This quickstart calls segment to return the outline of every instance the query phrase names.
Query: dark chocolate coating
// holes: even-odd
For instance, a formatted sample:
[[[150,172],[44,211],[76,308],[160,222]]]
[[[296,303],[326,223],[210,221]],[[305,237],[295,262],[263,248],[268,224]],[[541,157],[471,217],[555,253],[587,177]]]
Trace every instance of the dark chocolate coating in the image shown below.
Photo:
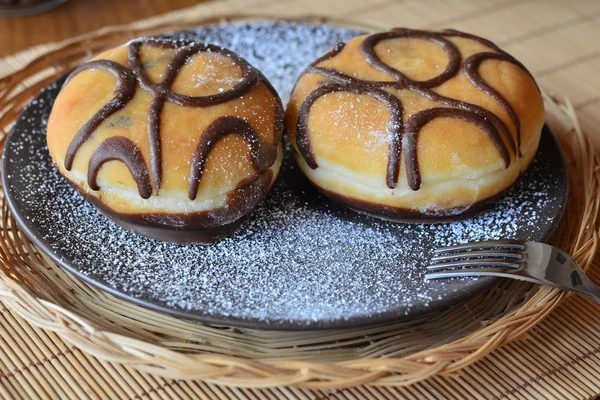
[[[438,213],[432,212],[428,214],[409,209],[396,207],[370,202],[333,192],[314,184],[313,184],[319,192],[337,202],[344,205],[358,213],[364,214],[381,219],[396,222],[428,224],[439,223],[448,223],[468,219],[477,215],[495,201],[505,196],[509,189],[508,188],[490,198],[473,203],[466,212],[462,209],[448,209],[443,212]]]
[[[117,212],[104,203],[99,198],[90,195],[70,181],[71,185],[77,189],[79,193],[102,212],[107,217],[125,228],[147,237],[159,240],[182,244],[197,243],[212,243],[229,234],[238,227],[263,198],[269,190],[271,185],[273,174],[271,170],[267,170],[258,175],[240,183],[227,197],[224,206],[212,210],[186,213],[165,213],[127,214]]]

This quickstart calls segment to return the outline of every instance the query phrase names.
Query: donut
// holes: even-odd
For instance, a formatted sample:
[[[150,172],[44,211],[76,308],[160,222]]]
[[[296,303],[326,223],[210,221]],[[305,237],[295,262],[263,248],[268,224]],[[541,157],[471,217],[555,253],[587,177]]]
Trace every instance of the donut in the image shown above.
[[[360,36],[339,44],[309,65],[297,80],[286,109],[287,131],[299,169],[319,191],[354,210],[388,220],[403,222],[444,222],[472,216],[506,192],[526,169],[536,154],[544,121],[544,107],[540,91],[533,77],[520,62],[488,40],[455,30],[430,31],[396,28],[391,30]]]
[[[210,243],[232,232],[266,195],[278,175],[283,155],[284,110],[279,96],[265,77],[255,68],[232,51],[213,45],[193,41],[140,38],[105,52],[71,72],[57,97],[48,120],[47,133],[48,150],[57,169],[81,195],[116,223],[139,234],[159,240],[181,243]]]

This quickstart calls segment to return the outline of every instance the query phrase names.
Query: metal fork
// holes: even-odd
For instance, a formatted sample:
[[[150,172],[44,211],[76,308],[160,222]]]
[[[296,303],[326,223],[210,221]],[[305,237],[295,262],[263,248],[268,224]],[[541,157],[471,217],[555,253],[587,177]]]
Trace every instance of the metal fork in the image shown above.
[[[570,256],[557,248],[547,244],[537,242],[509,240],[496,240],[470,243],[436,249],[431,260],[431,264],[427,268],[430,272],[425,275],[426,280],[459,277],[469,277],[492,276],[523,280],[552,286],[571,291],[576,291],[590,298],[600,304],[600,288],[593,283]]]

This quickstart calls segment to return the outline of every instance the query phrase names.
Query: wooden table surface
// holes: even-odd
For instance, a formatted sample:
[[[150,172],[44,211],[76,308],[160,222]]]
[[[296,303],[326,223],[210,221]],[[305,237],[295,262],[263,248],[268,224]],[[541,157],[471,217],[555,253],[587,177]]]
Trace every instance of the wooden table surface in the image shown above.
[[[202,2],[197,0],[69,0],[67,3],[53,10],[40,14],[22,17],[0,17],[0,58],[32,46],[44,43],[60,41],[78,35],[93,31],[108,25],[117,25],[124,24],[193,5]]]

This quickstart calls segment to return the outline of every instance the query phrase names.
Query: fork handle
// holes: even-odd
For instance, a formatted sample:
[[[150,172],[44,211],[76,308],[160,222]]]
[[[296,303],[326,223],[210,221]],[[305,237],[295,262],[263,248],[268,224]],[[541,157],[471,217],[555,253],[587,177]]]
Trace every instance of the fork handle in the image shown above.
[[[572,282],[571,289],[575,292],[582,294],[592,300],[598,304],[600,304],[600,289],[583,271],[579,270],[575,272],[579,277],[579,282],[576,283]]]
[[[592,300],[598,304],[600,304],[600,293],[596,294],[589,291],[579,290],[574,291],[587,297]]]

